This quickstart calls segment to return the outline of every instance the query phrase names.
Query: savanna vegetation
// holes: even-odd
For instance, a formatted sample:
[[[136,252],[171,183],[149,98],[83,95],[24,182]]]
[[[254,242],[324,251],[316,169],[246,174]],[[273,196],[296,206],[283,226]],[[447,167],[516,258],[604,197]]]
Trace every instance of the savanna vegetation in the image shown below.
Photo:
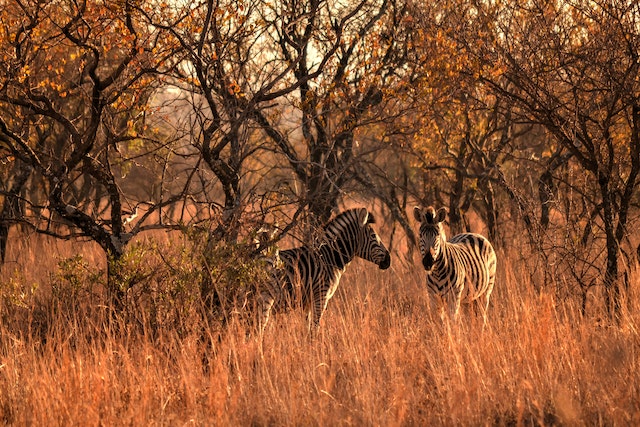
[[[0,0],[0,419],[4,424],[87,425],[265,425],[633,425],[640,422],[638,247],[640,148],[640,6],[633,0],[444,1],[431,3],[407,0],[168,1],[150,0],[58,1]],[[357,260],[349,267],[316,335],[310,333],[302,311],[279,314],[261,337],[257,334],[255,294],[269,275],[257,252],[313,241],[318,226],[342,209],[364,205],[376,215],[376,228],[392,254],[392,268],[384,272]],[[448,207],[448,232],[475,231],[487,235],[498,251],[498,276],[485,328],[471,310],[454,324],[431,311],[415,246],[416,227],[409,215],[416,204]],[[275,230],[273,239],[256,248],[255,235],[264,229]]]

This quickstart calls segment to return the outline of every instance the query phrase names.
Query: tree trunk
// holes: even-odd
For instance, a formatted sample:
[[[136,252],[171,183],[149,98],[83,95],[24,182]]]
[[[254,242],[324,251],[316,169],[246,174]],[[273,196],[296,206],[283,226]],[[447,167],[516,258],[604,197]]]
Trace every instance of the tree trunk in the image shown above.
[[[486,212],[486,216],[485,220],[488,228],[488,236],[493,245],[497,246],[499,237],[498,232],[498,211],[496,207],[494,190],[491,183],[488,179],[484,179],[479,182],[479,186],[483,195]],[[502,246],[502,242],[500,240],[500,246]]]
[[[604,279],[605,293],[605,303],[608,314],[612,318],[618,320],[620,315],[620,287],[618,281],[618,243],[607,234],[607,257],[606,270]]]
[[[464,231],[463,221],[462,215],[460,211],[460,207],[463,194],[464,177],[461,171],[456,170],[455,176],[457,177],[453,184],[449,198],[449,211],[448,215],[450,234],[452,236],[456,235]]]
[[[22,163],[21,161],[16,159],[16,163],[13,169],[14,180],[4,199],[4,203],[0,212],[0,263],[3,264],[5,260],[9,230],[12,223],[21,219],[24,213],[18,196],[22,191],[31,173],[32,169],[30,165]]]
[[[547,230],[550,219],[550,208],[554,198],[554,189],[553,177],[551,172],[548,168],[540,177],[538,184],[538,189],[541,213],[540,216],[540,224],[543,230]]]
[[[618,263],[619,245],[615,234],[613,204],[609,192],[609,179],[605,172],[600,171],[598,178],[602,198],[603,216],[603,222],[606,238],[607,259],[606,264],[606,269],[604,277],[605,297],[605,303],[606,309],[610,317],[614,319],[618,319],[620,314],[620,293],[618,281]]]
[[[122,260],[123,252],[117,253],[108,253],[107,266],[107,296],[109,303],[109,305],[112,309],[113,314],[121,313],[125,307],[126,295],[127,287],[123,276],[122,265]]]
[[[309,210],[320,225],[329,221],[333,211],[337,208],[338,202],[338,193],[335,189],[331,189],[332,185],[324,180],[320,183],[319,183],[317,188],[309,188],[308,195],[307,194]]]

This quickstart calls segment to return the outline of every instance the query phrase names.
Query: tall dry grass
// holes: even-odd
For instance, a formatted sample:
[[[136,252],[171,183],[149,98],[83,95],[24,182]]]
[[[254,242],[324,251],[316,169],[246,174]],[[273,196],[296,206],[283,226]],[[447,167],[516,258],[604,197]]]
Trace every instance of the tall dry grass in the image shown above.
[[[150,313],[137,313],[110,321],[97,289],[90,284],[75,293],[54,293],[58,267],[40,260],[42,254],[55,260],[55,252],[64,258],[82,250],[87,258],[99,260],[95,248],[57,247],[50,241],[31,242],[10,257],[16,265],[32,263],[32,269],[5,268],[0,279],[3,301],[0,346],[0,423],[15,425],[489,425],[636,425],[640,423],[639,307],[637,294],[630,297],[630,310],[617,325],[605,320],[595,302],[586,318],[579,317],[578,300],[557,298],[553,289],[534,290],[523,262],[511,254],[499,254],[499,276],[491,303],[487,328],[471,313],[464,313],[460,324],[449,324],[430,312],[420,267],[402,266],[398,256],[389,271],[380,271],[365,262],[355,261],[347,271],[315,337],[308,335],[306,319],[300,311],[277,315],[260,341],[243,313],[230,318],[224,327],[199,317],[197,301],[176,298],[165,305],[168,315],[153,328]],[[158,247],[164,251],[178,250],[176,245]],[[79,277],[97,281],[91,271]],[[90,270],[103,268],[98,264],[84,264]],[[171,286],[172,277],[164,277],[164,286]],[[42,245],[30,253],[27,245]]]

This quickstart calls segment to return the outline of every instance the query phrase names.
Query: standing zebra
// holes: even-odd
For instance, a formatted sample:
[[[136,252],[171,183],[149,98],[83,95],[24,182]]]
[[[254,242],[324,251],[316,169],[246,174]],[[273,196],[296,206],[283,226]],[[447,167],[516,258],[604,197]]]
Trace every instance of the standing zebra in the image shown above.
[[[457,317],[461,301],[468,303],[476,301],[480,306],[485,324],[489,300],[495,282],[496,266],[497,261],[495,252],[489,241],[481,235],[470,233],[459,234],[453,237],[447,242],[442,223],[446,216],[446,208],[441,208],[436,212],[433,207],[424,208],[414,207],[414,216],[420,224],[419,236],[419,245],[422,258],[422,263],[427,273],[426,284],[440,307],[447,303],[453,320]]]
[[[356,256],[377,264],[381,270],[390,267],[390,255],[377,234],[370,225],[374,223],[374,217],[364,208],[346,210],[324,226],[324,232],[317,247],[305,246],[280,251],[278,255],[279,259],[274,265],[281,264],[280,268],[273,268],[273,281],[268,289],[259,293],[262,306],[261,332],[266,327],[272,308],[281,310],[301,305],[311,316],[316,329],[329,301],[338,287],[339,281],[347,266]]]

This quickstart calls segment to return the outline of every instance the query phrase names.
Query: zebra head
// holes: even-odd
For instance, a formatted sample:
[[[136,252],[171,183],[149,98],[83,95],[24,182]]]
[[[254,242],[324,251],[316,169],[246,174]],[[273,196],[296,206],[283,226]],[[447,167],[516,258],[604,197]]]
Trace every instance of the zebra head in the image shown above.
[[[437,212],[431,206],[425,209],[417,206],[413,209],[415,218],[420,224],[419,235],[419,246],[422,258],[422,263],[426,271],[430,273],[432,270],[436,261],[441,254],[446,238],[442,224],[445,219],[447,211],[444,207],[440,208]]]
[[[382,242],[376,231],[372,228],[371,224],[375,223],[374,217],[364,208],[358,208],[345,211],[339,215],[326,226],[325,232],[335,249],[348,256],[357,256],[378,265],[380,269],[386,269],[390,267],[390,256],[389,252]]]
[[[273,246],[274,242],[274,238],[276,235],[278,230],[277,225],[263,224],[255,233],[252,239],[252,244],[254,248],[257,252],[265,252]]]

